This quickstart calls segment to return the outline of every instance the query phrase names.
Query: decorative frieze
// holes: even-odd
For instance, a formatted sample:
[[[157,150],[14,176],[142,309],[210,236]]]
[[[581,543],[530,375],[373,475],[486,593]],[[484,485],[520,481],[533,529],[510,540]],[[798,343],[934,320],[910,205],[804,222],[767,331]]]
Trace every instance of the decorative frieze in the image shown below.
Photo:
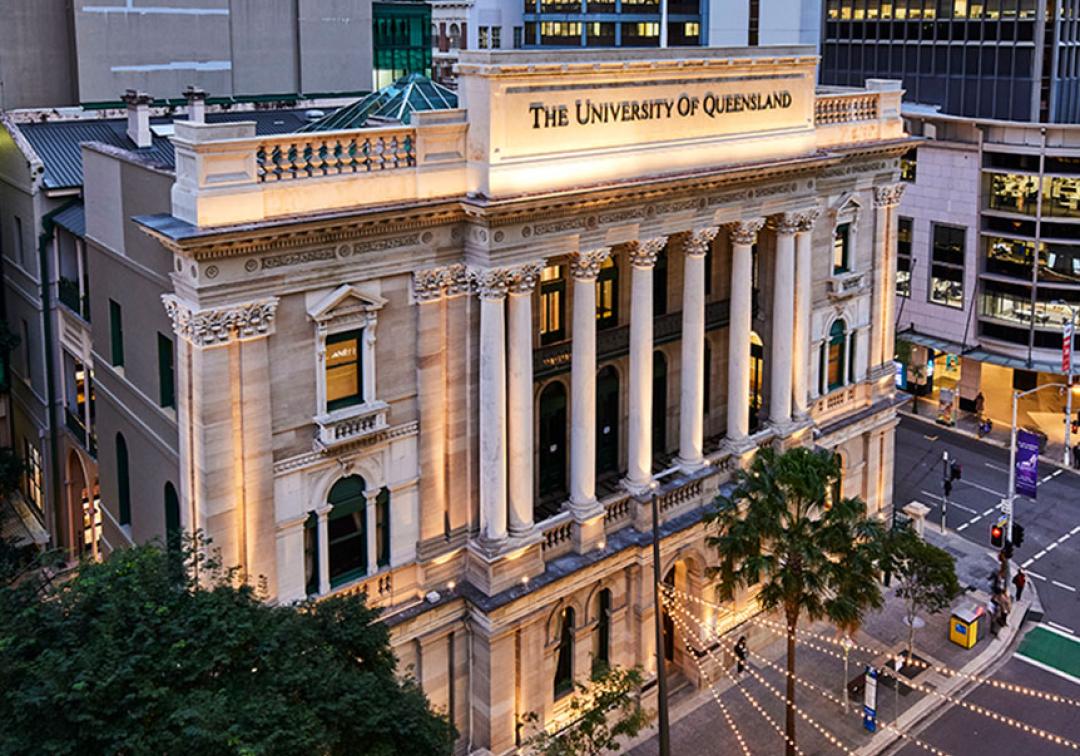
[[[896,184],[874,187],[874,207],[894,207],[898,205],[906,188],[906,184],[901,182]]]
[[[704,256],[709,250],[713,241],[719,232],[719,226],[711,226],[690,232],[684,244],[684,253],[688,256],[694,257],[699,256]]]
[[[166,311],[172,320],[175,333],[199,348],[227,344],[234,340],[263,337],[272,334],[276,310],[279,300],[276,296],[244,303],[210,308],[199,308],[171,294],[164,294],[162,300]]]
[[[730,239],[732,244],[752,245],[757,241],[757,235],[764,225],[764,219],[758,219],[737,221],[728,225]]]
[[[581,280],[594,279],[598,276],[601,265],[610,255],[610,247],[603,247],[598,249],[575,253],[570,256],[570,270],[573,278]]]
[[[654,266],[658,255],[663,249],[667,241],[666,235],[650,239],[633,241],[628,244],[628,258],[632,265],[639,268],[649,268]]]
[[[334,260],[337,254],[335,248],[327,248],[300,251],[262,257],[260,262],[262,270],[268,270],[313,262]]]

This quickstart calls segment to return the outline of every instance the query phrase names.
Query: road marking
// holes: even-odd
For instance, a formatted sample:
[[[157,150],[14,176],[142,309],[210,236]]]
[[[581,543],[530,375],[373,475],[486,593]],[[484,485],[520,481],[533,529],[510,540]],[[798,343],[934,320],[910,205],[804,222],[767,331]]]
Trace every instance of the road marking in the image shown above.
[[[1056,548],[1057,548],[1058,544],[1056,542],[1049,544],[1046,548],[1046,552],[1048,552]]]
[[[999,471],[1003,473],[1008,473],[1008,469],[999,465],[992,463],[988,462],[984,462],[984,465],[992,469]]]
[[[967,524],[970,525],[974,524],[980,520],[982,516],[983,515],[977,515],[969,520]]]
[[[970,523],[964,523],[962,524],[956,528],[957,532],[963,531],[964,530],[968,527],[969,527]]]
[[[1057,539],[1057,543],[1061,543],[1069,539],[1071,535],[1072,534],[1067,534]]]
[[[950,501],[950,506],[977,516],[980,516],[976,510],[954,501]]]
[[[1066,584],[1060,582],[1054,579],[1051,583],[1056,586],[1063,589],[1067,590],[1071,592],[1076,592],[1077,590],[1076,588]],[[1072,632],[1071,630],[1068,632]]]
[[[977,483],[961,479],[959,482],[967,485],[982,491],[999,497],[1004,498],[1005,494]]]
[[[925,490],[920,491],[920,493],[928,497],[937,501],[941,501],[942,497]]]
[[[1038,573],[1028,570],[1027,574],[1032,577],[1045,582],[1047,578]],[[1032,559],[1028,562],[1033,561]]]
[[[1078,685],[1080,685],[1080,679],[1069,674],[1019,653],[1015,653],[1014,658]]]
[[[997,506],[995,506],[988,509],[982,513],[982,516],[986,516],[990,514],[999,509]],[[1077,530],[1080,530],[1080,526],[1078,526]]]
[[[1021,567],[1026,569],[1030,564],[1034,562],[1034,558],[1029,558],[1029,559],[1022,563]]]
[[[1037,560],[1041,558],[1046,555],[1046,550],[1042,550],[1033,556],[1031,561],[1033,561]]]
[[[1045,629],[1056,633],[1071,640],[1075,640],[1075,635],[1074,631],[1066,626],[1050,621],[1044,623],[1040,623],[1040,626],[1045,628]]]
[[[933,436],[924,434],[924,438],[932,442],[936,441],[939,437],[935,435]]]
[[[1075,527],[1070,531],[1070,535],[1075,535],[1080,532],[1080,525],[1079,525]]]

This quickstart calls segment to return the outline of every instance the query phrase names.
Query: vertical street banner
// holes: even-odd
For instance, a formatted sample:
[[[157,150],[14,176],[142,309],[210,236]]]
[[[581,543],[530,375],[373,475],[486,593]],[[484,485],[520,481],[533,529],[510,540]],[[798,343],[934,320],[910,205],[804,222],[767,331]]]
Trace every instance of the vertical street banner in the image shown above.
[[[875,732],[877,728],[876,718],[877,696],[877,689],[878,671],[870,665],[866,665],[865,670],[864,707],[863,718],[864,728],[871,733]]]
[[[1015,478],[1015,494],[1036,498],[1038,476],[1038,460],[1040,441],[1038,436],[1026,430],[1018,430],[1017,439]]]
[[[1067,376],[1072,375],[1071,362],[1071,354],[1073,345],[1074,325],[1072,322],[1066,322],[1063,327],[1062,356],[1062,371]]]

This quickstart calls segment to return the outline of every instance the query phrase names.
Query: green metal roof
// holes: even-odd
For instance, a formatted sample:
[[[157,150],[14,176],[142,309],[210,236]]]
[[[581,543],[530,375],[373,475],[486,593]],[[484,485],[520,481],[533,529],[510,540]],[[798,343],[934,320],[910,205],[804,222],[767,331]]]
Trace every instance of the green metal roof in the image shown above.
[[[297,132],[313,132],[357,129],[366,126],[369,118],[376,117],[409,124],[412,112],[419,111],[453,109],[458,107],[457,93],[450,89],[431,80],[419,73],[412,73],[385,87],[364,97],[356,102],[318,120],[300,127]]]

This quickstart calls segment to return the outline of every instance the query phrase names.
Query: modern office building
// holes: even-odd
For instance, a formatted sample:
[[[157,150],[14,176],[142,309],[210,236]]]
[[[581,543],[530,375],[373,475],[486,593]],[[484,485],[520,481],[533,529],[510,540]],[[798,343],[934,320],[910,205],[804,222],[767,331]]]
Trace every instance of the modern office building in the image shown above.
[[[545,724],[566,716],[572,681],[586,678],[594,664],[640,665],[655,676],[649,498],[658,494],[663,576],[682,591],[709,596],[702,509],[761,446],[812,445],[841,456],[844,494],[863,497],[872,516],[889,518],[896,401],[892,361],[899,160],[911,141],[903,134],[896,83],[819,94],[812,46],[746,49],[465,52],[459,62],[459,109],[412,113],[409,124],[269,136],[247,123],[174,123],[174,172],[149,166],[135,151],[84,145],[86,241],[91,261],[92,356],[109,389],[99,391],[96,415],[105,538],[130,492],[132,533],[200,528],[278,603],[364,591],[384,612],[395,652],[472,748],[504,753],[525,737],[524,715],[536,711]],[[675,674],[699,685],[702,674],[670,636],[663,649]],[[737,613],[757,611],[749,594],[732,606]],[[166,375],[175,409],[160,405]],[[175,457],[162,446],[174,423]],[[149,419],[124,409],[144,402]]]
[[[922,377],[907,375],[910,384],[927,384],[920,392],[945,386],[959,389],[960,408],[971,410],[980,391],[989,415],[1008,424],[1012,389],[1028,390],[1039,384],[1062,381],[1062,325],[1080,312],[1080,126],[1047,125],[967,119],[906,106],[904,116],[911,133],[923,137],[899,211],[898,337],[917,346],[911,363],[922,368]],[[1064,399],[1055,392],[1049,392],[1032,411],[1050,413],[1048,433],[1057,441],[1062,441],[1061,415]],[[1021,419],[1042,425],[1038,417]]]
[[[1074,0],[1059,3],[1054,0],[826,0],[821,43],[822,56],[821,83],[832,85],[851,85],[872,77],[902,79],[906,101],[938,106],[942,112],[982,119],[1068,123],[1080,123],[1080,5]]]

